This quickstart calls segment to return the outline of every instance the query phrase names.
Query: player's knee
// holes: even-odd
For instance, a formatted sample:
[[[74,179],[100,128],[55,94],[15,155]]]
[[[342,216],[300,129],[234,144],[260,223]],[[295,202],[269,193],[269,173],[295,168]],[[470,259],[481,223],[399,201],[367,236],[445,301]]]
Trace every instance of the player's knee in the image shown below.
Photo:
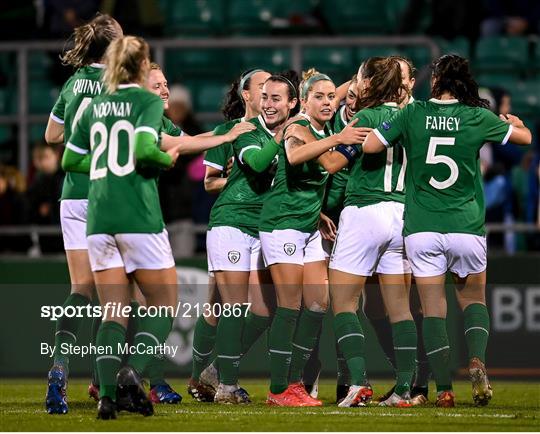
[[[310,311],[318,313],[324,313],[327,311],[328,307],[328,300],[323,300],[325,301],[318,301],[320,302],[315,301],[313,302],[308,306],[307,307]]]

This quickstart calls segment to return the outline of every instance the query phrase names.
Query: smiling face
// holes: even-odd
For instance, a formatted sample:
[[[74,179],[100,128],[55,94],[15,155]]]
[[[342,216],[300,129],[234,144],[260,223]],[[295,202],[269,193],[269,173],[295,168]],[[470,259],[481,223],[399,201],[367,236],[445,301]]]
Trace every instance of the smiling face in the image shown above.
[[[261,103],[260,105],[263,117],[268,128],[272,130],[286,121],[289,116],[290,111],[295,107],[297,99],[289,100],[288,89],[289,91],[287,84],[279,81],[268,80],[263,86],[261,96]]]
[[[252,112],[256,114],[260,113],[261,106],[260,105],[261,101],[261,97],[263,86],[265,82],[271,75],[267,72],[263,71],[259,71],[252,75],[249,81],[249,88],[243,91],[242,94],[247,108],[248,105]]]
[[[355,109],[357,97],[357,81],[350,83],[347,93],[345,101],[346,108],[345,110],[346,118],[350,121],[357,111]]]
[[[336,97],[336,88],[332,81],[324,80],[319,80],[313,84],[312,88],[308,92],[306,97],[303,101],[305,112],[308,116],[318,124],[320,130],[328,120],[329,122],[334,114],[333,103]]]
[[[146,84],[146,88],[151,92],[157,95],[161,98],[164,103],[164,108],[166,111],[169,107],[169,90],[167,81],[162,71],[158,69],[151,69],[148,75]]]

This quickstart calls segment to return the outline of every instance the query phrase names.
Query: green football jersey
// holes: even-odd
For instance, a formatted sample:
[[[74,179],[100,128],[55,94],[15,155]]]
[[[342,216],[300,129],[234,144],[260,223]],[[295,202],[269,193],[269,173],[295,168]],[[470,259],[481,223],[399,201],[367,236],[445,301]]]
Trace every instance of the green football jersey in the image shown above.
[[[87,223],[87,235],[98,234],[141,233],[160,233],[164,228],[155,176],[145,175],[144,167],[138,166],[135,160],[135,135],[139,132],[147,132],[153,134],[157,141],[161,131],[163,111],[163,102],[159,97],[134,84],[119,85],[118,91],[110,95],[106,94],[95,97],[81,118],[78,127],[66,147],[81,154],[91,152],[89,200]]]
[[[278,154],[278,163],[277,170],[270,193],[265,199],[260,219],[259,230],[265,232],[270,232],[274,230],[293,229],[306,233],[311,233],[317,229],[325,191],[325,187],[328,176],[327,172],[315,159],[295,166],[289,164],[286,154],[284,141],[281,142]],[[332,133],[328,131],[318,131],[313,128],[308,120],[301,120],[294,122],[308,127],[315,138],[319,140]]]
[[[404,229],[404,235],[422,232],[485,234],[485,211],[481,178],[478,162],[479,150],[485,142],[507,143],[512,128],[487,109],[467,106],[455,100],[442,100],[432,99],[427,102],[417,102],[406,107],[398,113],[389,121],[383,123],[374,133],[388,146],[400,142],[406,151],[408,163],[406,179],[406,199]]]
[[[75,127],[82,114],[93,98],[101,93],[103,89],[103,85],[100,80],[104,65],[98,64],[91,65],[82,67],[75,72],[65,83],[53,108],[50,115],[53,120],[64,125],[64,142],[68,143]],[[87,174],[67,172],[64,181],[62,190],[61,199],[86,199],[88,196],[89,178]]]
[[[353,206],[362,207],[386,201],[405,202],[405,196],[404,189],[406,160],[402,147],[387,149],[383,152],[376,154],[364,154],[360,152],[352,165],[345,195],[345,206]],[[398,109],[397,104],[393,103],[386,103],[376,107],[363,109],[354,115],[353,119],[359,119],[354,127],[366,127],[375,128],[391,118]]]
[[[258,231],[261,209],[269,191],[275,170],[273,162],[265,172],[259,173],[252,170],[242,159],[243,152],[248,149],[257,148],[262,149],[269,141],[273,140],[274,134],[268,130],[263,118],[260,116],[249,121],[255,125],[257,129],[242,135],[232,144],[235,157],[235,162],[224,188],[212,208],[210,217],[209,228],[220,226],[227,226],[234,227],[250,235],[258,238]]]
[[[183,135],[181,128],[174,124],[170,119],[163,115],[162,119],[161,128],[161,132],[162,132],[170,136],[177,137]]]
[[[221,171],[224,171],[230,158],[234,155],[232,144],[227,142],[216,147],[209,149],[206,153],[203,164],[207,166],[213,167]],[[238,123],[244,121],[244,118],[240,118],[229,121],[217,126],[214,130],[214,135],[222,135],[227,133]]]
[[[336,173],[329,176],[326,187],[325,199],[323,203],[322,212],[324,213],[334,220],[335,223],[338,223],[340,213],[342,212],[345,196],[345,192],[349,176],[349,167],[347,166]],[[336,133],[340,133],[347,124],[345,117],[345,111],[346,107],[344,104],[335,115],[333,131]]]

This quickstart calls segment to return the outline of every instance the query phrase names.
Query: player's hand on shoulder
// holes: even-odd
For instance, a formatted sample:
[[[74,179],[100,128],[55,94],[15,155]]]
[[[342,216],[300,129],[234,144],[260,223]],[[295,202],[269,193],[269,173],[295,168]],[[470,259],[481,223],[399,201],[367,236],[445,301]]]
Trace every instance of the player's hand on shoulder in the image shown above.
[[[505,115],[501,114],[500,113],[499,118],[505,122],[513,126],[518,128],[522,128],[525,127],[525,126],[522,120],[518,117],[514,115],[510,114]]]
[[[241,135],[254,130],[256,129],[256,127],[253,123],[244,121],[238,123],[227,133],[228,139],[228,141],[233,141]]]
[[[304,142],[304,143],[308,143],[316,140],[307,127],[303,126],[299,124],[292,124],[286,129],[285,134],[285,140],[289,139],[290,137],[294,137]]]
[[[355,127],[355,126],[359,119],[353,119],[339,134],[338,132],[338,137],[340,144],[346,144],[351,145],[358,144],[362,144],[367,136],[372,130],[372,128],[362,127]]]

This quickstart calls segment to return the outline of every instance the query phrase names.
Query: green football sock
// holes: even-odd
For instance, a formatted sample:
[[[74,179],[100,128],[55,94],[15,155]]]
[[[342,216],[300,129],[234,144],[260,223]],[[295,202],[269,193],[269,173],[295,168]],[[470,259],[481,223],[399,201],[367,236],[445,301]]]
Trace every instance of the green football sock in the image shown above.
[[[269,338],[271,380],[270,391],[275,394],[281,393],[287,389],[288,385],[289,369],[291,361],[292,349],[292,341],[299,312],[299,310],[277,307],[274,318],[270,329]]]
[[[150,387],[166,384],[164,377],[164,368],[165,360],[164,356],[160,354],[156,354],[149,361],[145,371],[144,376],[148,378],[150,383]]]
[[[423,323],[424,342],[426,351],[437,387],[437,392],[452,390],[452,384],[451,375],[449,367],[450,347],[446,327],[446,319],[435,317],[425,317]]]
[[[377,337],[379,343],[387,359],[392,366],[395,372],[396,368],[396,363],[394,347],[393,336],[393,329],[388,317],[373,319],[368,318],[374,330]]]
[[[92,321],[91,340],[92,345],[97,343],[97,335],[102,322],[102,317],[94,317]],[[93,370],[92,383],[98,387],[100,383],[99,378],[96,359],[97,355],[93,354],[92,356],[91,354]]]
[[[311,354],[317,343],[318,338],[325,312],[315,312],[308,309],[303,309],[299,317],[292,345],[292,352],[289,382],[294,383],[301,382],[304,368],[311,355]]]
[[[155,348],[165,342],[168,336],[172,326],[173,318],[168,316],[158,316],[156,317],[145,317],[140,319],[139,331],[135,334],[133,344],[136,348],[149,349],[149,347]],[[128,364],[135,369],[138,373],[142,374],[155,355],[147,351],[140,351],[129,356]]]
[[[489,337],[490,325],[490,320],[488,311],[486,306],[479,303],[468,305],[464,312],[464,321],[465,335],[468,351],[469,359],[476,357],[485,363],[486,350]]]
[[[414,380],[414,386],[419,387],[428,387],[431,371],[425,349],[423,333],[423,315],[418,313],[413,315],[413,320],[414,320],[417,332],[417,345],[416,370]]]
[[[203,315],[200,315],[196,323],[194,332],[192,354],[192,378],[198,381],[201,373],[208,365],[211,359],[215,343],[217,327],[209,324],[205,319]]]
[[[350,385],[350,374],[345,357],[344,356],[337,341],[335,345],[336,349],[337,371],[337,385]]]
[[[118,323],[113,321],[106,321],[101,324],[98,332],[96,342],[97,346],[108,350],[108,354],[98,355],[96,359],[98,373],[100,381],[100,398],[108,397],[115,401],[116,399],[116,377],[122,363],[122,359],[119,353],[119,347],[125,343],[126,329]]]
[[[82,324],[84,320],[84,317],[79,317],[76,315],[70,318],[64,315],[59,318],[56,323],[55,340],[54,365],[62,365],[67,372],[69,368],[69,354],[62,354],[62,344],[75,344]],[[69,307],[77,308],[90,304],[90,300],[86,297],[77,293],[73,293],[68,296],[63,305],[64,310]]]
[[[351,385],[364,385],[366,381],[365,363],[364,354],[364,334],[360,322],[356,313],[345,312],[335,315],[333,323],[335,336],[342,352],[347,362],[351,377]]]
[[[219,320],[216,335],[216,352],[219,365],[219,375],[220,383],[227,385],[236,385],[238,381],[239,365],[241,356],[242,342],[242,334],[244,326],[244,316],[237,317],[233,316],[227,317],[222,316]]]
[[[406,320],[392,324],[393,344],[395,353],[396,367],[396,387],[395,391],[398,395],[402,395],[410,390],[415,367],[415,361],[417,350],[417,333],[414,321],[410,320]]]
[[[244,321],[244,326],[242,338],[242,355],[245,355],[262,334],[268,329],[271,323],[271,317],[262,316],[249,312]]]

